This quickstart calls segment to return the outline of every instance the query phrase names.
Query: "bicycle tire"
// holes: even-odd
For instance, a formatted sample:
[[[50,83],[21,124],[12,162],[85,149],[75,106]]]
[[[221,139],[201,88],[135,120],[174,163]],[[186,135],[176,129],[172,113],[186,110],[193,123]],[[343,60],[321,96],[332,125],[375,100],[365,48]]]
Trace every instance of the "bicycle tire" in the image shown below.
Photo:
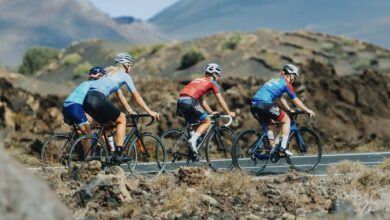
[[[128,157],[126,161],[126,162],[129,172],[133,173],[134,170],[137,165],[138,159],[138,153],[135,145],[131,144],[131,141],[129,141],[128,144],[125,145],[124,152],[127,156]]]
[[[189,162],[188,161],[188,143],[187,139],[188,139],[182,131],[177,129],[169,129],[163,133],[160,137],[163,143],[166,148],[167,156],[167,161],[165,166],[165,170],[169,172],[169,171],[173,171],[183,165],[187,166]]]
[[[246,171],[250,173],[258,174],[264,170],[268,162],[271,149],[269,144],[266,138],[262,137],[262,133],[255,129],[249,129],[243,131],[239,133],[235,139],[232,150],[232,159],[235,167],[241,170]],[[259,147],[261,148],[256,152],[262,156],[261,158],[256,157],[250,151],[258,142],[261,137],[261,143],[263,147]]]
[[[41,167],[44,172],[52,172],[59,169],[67,169],[67,161],[66,157],[69,152],[72,145],[71,135],[68,133],[64,134],[55,134],[50,136],[45,142],[42,147],[41,152]]]
[[[302,127],[298,130],[301,136],[308,148],[307,152],[305,152],[298,142],[298,138],[297,133],[294,132],[290,135],[288,143],[288,148],[294,155],[286,158],[286,160],[292,169],[299,171],[308,172],[312,171],[316,168],[320,161],[322,157],[322,144],[320,136],[312,128]]]
[[[217,127],[218,130],[213,132],[207,142],[205,150],[206,159],[211,169],[215,171],[226,170],[230,170],[234,167],[231,154],[232,150],[233,143],[235,138],[235,133],[232,128],[227,127],[223,126],[221,127]]]
[[[84,135],[86,136],[82,136],[75,141],[72,146],[68,156],[69,174],[72,179],[78,179],[78,169],[83,165],[81,164],[87,163],[93,160],[100,161],[102,165],[102,169],[106,169],[111,165],[108,163],[110,160],[110,156],[108,151],[106,145],[101,143],[96,136]],[[82,149],[82,144],[84,140],[89,140],[89,145],[88,155],[85,159]]]
[[[164,170],[166,162],[166,153],[164,145],[160,138],[157,136],[147,132],[141,134],[140,138],[137,137],[133,139],[130,146],[136,147],[137,151],[138,158],[137,164],[134,169],[132,173],[137,176],[138,175],[153,177],[160,175]]]

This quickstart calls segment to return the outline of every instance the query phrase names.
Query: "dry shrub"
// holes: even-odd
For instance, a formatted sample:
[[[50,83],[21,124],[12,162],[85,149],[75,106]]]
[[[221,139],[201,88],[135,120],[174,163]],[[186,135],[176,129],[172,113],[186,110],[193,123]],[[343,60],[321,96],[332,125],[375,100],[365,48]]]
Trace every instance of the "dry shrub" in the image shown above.
[[[378,168],[382,169],[384,171],[390,171],[390,158],[385,158],[382,163],[378,165]]]
[[[212,194],[219,195],[225,195],[225,196],[238,194],[242,194],[246,192],[253,192],[256,190],[255,185],[252,180],[253,177],[243,172],[239,171],[233,171],[235,172],[217,173],[219,174],[210,175],[205,182],[205,186],[204,187],[210,190]]]
[[[163,201],[162,210],[170,210],[176,213],[190,214],[194,212],[198,212],[200,208],[201,200],[202,202],[201,193],[199,192],[193,188],[180,187],[175,189],[174,189],[168,194],[166,199]]]
[[[171,175],[161,175],[156,178],[149,181],[152,183],[150,184],[152,189],[155,191],[158,191],[167,190],[171,188],[174,188],[176,184],[175,181],[175,177]]]
[[[333,165],[329,166],[328,170],[327,168],[327,173],[333,175],[343,174],[342,175],[358,173],[367,169],[365,165],[360,162],[356,161],[353,161],[345,160]]]
[[[356,182],[363,186],[376,186],[380,184],[381,176],[376,170],[368,169],[362,172],[357,174]]]

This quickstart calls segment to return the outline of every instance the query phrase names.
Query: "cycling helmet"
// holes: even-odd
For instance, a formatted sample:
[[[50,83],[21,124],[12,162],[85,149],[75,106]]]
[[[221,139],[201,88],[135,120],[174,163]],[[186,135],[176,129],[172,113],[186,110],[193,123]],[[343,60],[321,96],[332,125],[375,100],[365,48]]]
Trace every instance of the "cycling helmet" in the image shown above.
[[[221,76],[222,70],[220,66],[218,64],[214,63],[210,63],[208,64],[204,67],[205,74],[206,73],[215,73],[219,76]]]
[[[102,68],[98,66],[96,66],[92,68],[89,70],[89,75],[94,75],[99,74],[99,73],[103,75],[106,74],[105,70]]]
[[[117,54],[114,60],[115,60],[115,63],[120,63],[122,64],[126,63],[133,64],[133,60],[132,56],[128,53],[121,53]]]
[[[299,76],[299,71],[298,67],[294,66],[296,65],[289,64],[285,64],[284,66],[283,64],[282,71],[283,71],[287,74],[291,74],[295,75],[296,78],[300,77]]]

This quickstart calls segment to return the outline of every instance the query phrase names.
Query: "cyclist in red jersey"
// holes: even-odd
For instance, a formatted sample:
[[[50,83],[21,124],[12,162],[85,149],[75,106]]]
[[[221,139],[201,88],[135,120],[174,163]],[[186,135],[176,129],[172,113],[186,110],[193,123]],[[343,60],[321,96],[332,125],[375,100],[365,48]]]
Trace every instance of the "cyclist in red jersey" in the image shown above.
[[[220,92],[219,86],[217,82],[221,78],[222,68],[217,64],[213,63],[209,63],[204,68],[205,72],[205,76],[200,78],[195,79],[188,84],[181,90],[179,100],[178,98],[176,114],[181,117],[185,117],[186,121],[191,123],[198,122],[202,123],[198,127],[195,132],[192,132],[189,142],[191,146],[195,160],[199,160],[198,153],[196,147],[197,139],[208,129],[211,124],[211,120],[208,116],[208,113],[214,113],[210,107],[206,101],[206,100],[201,97],[206,94],[212,90],[216,97],[218,103],[227,114],[235,118],[235,113],[230,111],[227,105]]]

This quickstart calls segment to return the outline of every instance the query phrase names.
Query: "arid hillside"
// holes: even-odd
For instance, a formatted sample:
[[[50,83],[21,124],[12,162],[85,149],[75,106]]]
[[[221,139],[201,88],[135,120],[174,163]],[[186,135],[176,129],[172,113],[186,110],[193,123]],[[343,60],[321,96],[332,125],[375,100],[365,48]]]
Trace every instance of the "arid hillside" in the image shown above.
[[[225,33],[180,43],[161,44],[146,46],[135,46],[117,45],[98,40],[82,42],[74,44],[65,49],[57,58],[37,74],[38,79],[60,83],[73,82],[80,82],[86,78],[77,74],[81,70],[87,71],[91,67],[95,65],[108,66],[113,64],[112,58],[120,51],[130,52],[136,58],[133,74],[141,77],[148,76],[159,76],[178,79],[187,79],[199,74],[206,63],[215,62],[221,64],[224,76],[241,77],[253,76],[258,77],[268,77],[277,72],[284,63],[294,63],[300,65],[311,59],[326,65],[331,64],[334,68],[337,75],[361,74],[367,68],[373,69],[383,73],[390,73],[390,50],[379,47],[360,41],[318,33],[304,32],[292,33],[260,29],[254,33]]]

